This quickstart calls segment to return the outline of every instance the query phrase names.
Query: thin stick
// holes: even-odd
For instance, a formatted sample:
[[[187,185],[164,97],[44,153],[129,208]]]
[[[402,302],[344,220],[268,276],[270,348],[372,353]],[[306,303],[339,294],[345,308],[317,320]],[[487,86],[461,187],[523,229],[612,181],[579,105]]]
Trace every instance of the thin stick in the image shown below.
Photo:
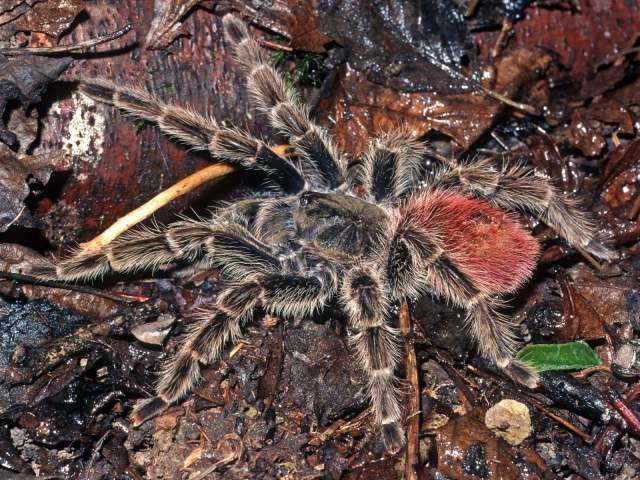
[[[272,49],[284,51],[288,52],[292,52],[293,48],[289,46],[277,43],[262,39],[258,42],[261,46]]]
[[[405,346],[405,360],[406,378],[412,387],[409,393],[408,404],[408,412],[406,435],[407,433],[407,444],[405,452],[405,480],[418,480],[416,468],[419,462],[419,423],[420,401],[420,390],[419,386],[417,364],[414,346],[410,339],[411,330],[409,308],[407,302],[403,302],[401,306],[399,317],[399,324],[402,334],[406,337]]]
[[[216,164],[205,168],[185,178],[157,195],[141,206],[119,219],[101,234],[89,241],[81,244],[80,247],[85,250],[99,250],[112,241],[125,231],[152,215],[156,211],[178,197],[183,195],[194,189],[205,182],[219,178],[233,171],[233,167],[226,164]]]
[[[626,422],[629,428],[633,431],[636,436],[640,435],[640,420],[633,410],[629,407],[623,398],[615,391],[610,391],[607,395],[609,400],[613,406],[623,418]]]
[[[104,43],[112,41],[122,36],[131,30],[132,26],[129,24],[124,27],[112,33],[76,44],[52,47],[33,47],[11,48],[0,48],[0,54],[9,55],[18,55],[33,54],[46,55],[66,53],[89,48]]]
[[[32,276],[3,271],[0,271],[0,278],[15,280],[20,282],[60,289],[95,295],[118,302],[125,303],[130,303],[137,300],[122,297],[117,295],[113,295],[103,291],[89,287],[68,284],[60,282],[48,280],[43,280]]]
[[[530,399],[533,406],[554,420],[559,423],[568,430],[579,436],[585,443],[590,444],[593,442],[592,437],[562,417],[552,412],[544,405],[534,400]]]

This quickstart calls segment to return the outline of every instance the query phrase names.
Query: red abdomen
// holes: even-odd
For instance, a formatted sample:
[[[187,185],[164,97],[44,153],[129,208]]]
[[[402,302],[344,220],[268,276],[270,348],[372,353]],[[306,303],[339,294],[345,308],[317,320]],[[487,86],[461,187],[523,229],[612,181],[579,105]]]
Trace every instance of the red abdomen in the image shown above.
[[[522,226],[516,217],[497,208],[485,201],[471,197],[455,191],[439,191],[411,199],[399,210],[405,225],[417,227],[440,245],[453,264],[481,291],[487,294],[498,294],[513,291],[530,277],[536,263],[540,248],[538,242]]]

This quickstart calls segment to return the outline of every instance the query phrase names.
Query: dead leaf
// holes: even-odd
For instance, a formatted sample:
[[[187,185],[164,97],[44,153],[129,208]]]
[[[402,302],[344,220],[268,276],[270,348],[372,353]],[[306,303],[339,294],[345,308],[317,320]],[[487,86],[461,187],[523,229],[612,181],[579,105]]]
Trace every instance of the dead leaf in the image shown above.
[[[191,465],[201,459],[204,448],[200,446],[191,451],[188,456],[184,460],[182,468],[187,468],[191,466]]]
[[[484,413],[479,408],[470,413],[450,421],[443,427],[436,432],[437,460],[437,472],[447,478],[465,479],[484,478],[522,478],[522,473],[516,465],[512,449],[507,445],[505,441],[491,434],[485,426],[483,421]]]
[[[562,323],[559,329],[555,333],[553,337],[553,342],[562,343],[575,340],[584,340],[589,342],[602,340],[606,335],[603,324],[603,320],[599,314],[594,309],[591,302],[586,299],[577,291],[572,282],[565,279],[560,283],[563,299],[563,306]]]
[[[574,146],[580,150],[586,157],[593,157],[599,154],[605,146],[606,142],[604,136],[593,126],[592,122],[584,118],[579,110],[574,110],[572,118],[570,138]]]
[[[442,64],[458,72],[467,71],[470,77],[476,78],[477,65],[473,39],[467,29],[463,14],[455,3],[436,0],[427,0],[420,2],[400,2],[396,0],[377,1],[365,0],[348,1],[338,0],[321,0],[318,7],[320,23],[324,32],[340,44],[349,49],[349,63],[356,70],[365,74],[369,81],[405,92],[432,91],[443,93],[467,93],[472,89],[471,85],[442,68]]]
[[[41,32],[56,38],[66,31],[79,13],[84,9],[85,4],[85,0],[45,0],[36,4],[8,27],[14,31]]]
[[[11,22],[28,12],[34,4],[42,0],[4,0],[0,6],[0,26]],[[4,38],[6,32],[0,32],[0,38]],[[14,34],[12,29],[8,35]]]
[[[495,100],[478,93],[444,95],[433,92],[402,92],[370,82],[364,74],[346,65],[340,79],[340,83],[333,96],[321,103],[320,111],[327,112],[327,116],[335,120],[333,132],[336,136],[339,146],[352,154],[356,154],[362,151],[370,136],[405,125],[410,129],[415,136],[420,136],[433,129],[452,137],[459,144],[466,149],[490,127],[498,114],[503,110],[503,106]],[[500,59],[497,65],[496,83],[492,89],[508,96],[518,93],[530,103],[543,105],[546,99],[537,82],[552,59],[539,50],[515,50]],[[534,103],[526,96],[532,91],[542,92],[541,97]]]
[[[202,0],[154,0],[154,16],[149,30],[145,39],[145,47],[149,49],[160,49],[165,48],[173,42],[178,36],[187,34],[183,27],[182,20],[192,8],[202,2]]]
[[[58,160],[52,160],[52,156],[60,156],[60,154],[53,154],[46,152],[35,155],[16,154],[4,145],[0,143],[0,232],[4,231],[12,224],[27,226],[33,226],[33,220],[29,212],[25,208],[24,201],[30,192],[28,181],[33,178],[38,180],[42,185],[46,184],[51,173],[53,163],[58,164]]]
[[[51,82],[56,80],[61,73],[71,64],[72,58],[68,57],[58,58],[47,58],[31,55],[8,59],[0,54],[0,116],[1,118],[9,101],[19,101],[25,111],[42,100],[41,96]],[[0,140],[11,147],[17,147],[17,136],[8,130],[0,119]]]

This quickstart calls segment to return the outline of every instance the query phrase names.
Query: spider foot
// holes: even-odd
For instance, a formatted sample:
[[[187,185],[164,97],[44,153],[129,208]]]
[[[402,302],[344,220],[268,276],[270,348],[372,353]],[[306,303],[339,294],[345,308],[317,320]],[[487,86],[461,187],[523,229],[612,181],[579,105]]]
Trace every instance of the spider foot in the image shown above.
[[[539,383],[539,375],[534,368],[524,363],[517,360],[511,360],[506,366],[502,367],[509,377],[518,383],[526,386],[531,389],[535,389]]]
[[[385,446],[390,453],[394,454],[401,450],[405,443],[405,435],[403,429],[397,421],[393,423],[383,424],[381,428],[382,430],[382,435]]]
[[[169,404],[159,397],[157,396],[139,401],[135,406],[130,416],[133,426],[136,427],[165,411],[169,406]]]

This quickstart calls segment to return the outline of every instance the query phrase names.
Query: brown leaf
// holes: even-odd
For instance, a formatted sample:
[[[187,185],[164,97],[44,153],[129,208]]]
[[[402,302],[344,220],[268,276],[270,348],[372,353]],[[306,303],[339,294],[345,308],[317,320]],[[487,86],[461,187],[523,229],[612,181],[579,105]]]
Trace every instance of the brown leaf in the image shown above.
[[[45,0],[36,4],[17,20],[9,26],[15,32],[19,31],[38,32],[42,32],[52,37],[58,37],[66,30],[67,30],[76,17],[84,8],[85,4],[85,0]]]
[[[640,10],[637,0],[627,2],[623,1],[599,2],[580,2],[579,10],[572,9],[552,9],[540,7],[528,9],[526,17],[514,25],[512,43],[518,46],[540,47],[556,52],[560,63],[570,70],[571,76],[583,84],[583,91],[579,93],[583,99],[601,93],[614,85],[620,78],[620,72],[612,76],[608,71],[603,74],[610,77],[607,82],[596,82],[598,64],[612,55],[632,47],[638,36],[638,24],[640,24]]]
[[[230,2],[240,15],[255,24],[288,38],[290,47],[296,50],[318,53],[326,52],[325,45],[333,40],[324,34],[320,27],[317,8],[318,0],[306,0],[302,1],[288,0],[274,0],[268,3],[254,2],[246,2],[238,0]]]
[[[27,182],[30,177],[38,179],[43,185],[47,183],[52,170],[52,154],[46,153],[35,155],[16,154],[3,144],[0,144],[0,232],[4,231],[12,224],[31,226],[32,219],[28,211],[26,211],[24,201],[31,191]]]
[[[437,464],[437,473],[447,478],[465,479],[484,478],[523,478],[514,461],[513,449],[509,447],[505,441],[495,436],[486,428],[482,419],[484,416],[482,411],[476,409],[470,413],[449,422],[436,432]]]
[[[0,54],[0,118],[4,113],[7,103],[11,101],[19,101],[25,111],[42,100],[42,95],[50,83],[56,80],[61,73],[71,64],[72,59],[68,57],[53,59],[31,55],[8,59]],[[8,130],[0,119],[0,141],[12,147],[16,147],[18,143],[17,135]]]
[[[23,15],[31,9],[34,4],[42,0],[4,0],[0,5],[0,26],[11,22]],[[0,29],[0,38],[5,38],[13,34],[13,29]]]
[[[149,49],[160,49],[165,48],[173,42],[179,35],[183,35],[187,33],[183,28],[181,21],[193,7],[202,2],[202,0],[154,0],[154,16],[149,30],[145,39],[145,47]]]
[[[183,468],[187,468],[189,467],[194,463],[201,459],[204,449],[202,446],[194,448],[185,459],[182,466]]]
[[[585,119],[579,110],[574,110],[571,125],[570,138],[574,146],[580,150],[586,156],[593,157],[599,154],[606,144],[605,138],[592,124],[589,120]]]
[[[333,96],[321,104],[321,110],[336,121],[333,130],[340,146],[352,154],[361,153],[370,136],[405,125],[418,137],[433,129],[449,136],[466,149],[487,130],[503,108],[502,104],[479,93],[445,95],[429,92],[400,92],[368,81],[363,74],[347,66],[341,76],[340,83]],[[518,93],[527,100],[527,92],[536,90],[536,82],[551,60],[549,56],[538,50],[517,50],[501,59],[497,66],[496,82],[492,89],[508,96]]]
[[[556,331],[553,337],[553,342],[562,343],[575,340],[595,341],[602,340],[606,334],[603,324],[603,320],[597,312],[593,309],[593,304],[585,299],[570,282],[565,279],[560,284],[564,302],[564,310],[562,316],[562,323],[560,329]]]

